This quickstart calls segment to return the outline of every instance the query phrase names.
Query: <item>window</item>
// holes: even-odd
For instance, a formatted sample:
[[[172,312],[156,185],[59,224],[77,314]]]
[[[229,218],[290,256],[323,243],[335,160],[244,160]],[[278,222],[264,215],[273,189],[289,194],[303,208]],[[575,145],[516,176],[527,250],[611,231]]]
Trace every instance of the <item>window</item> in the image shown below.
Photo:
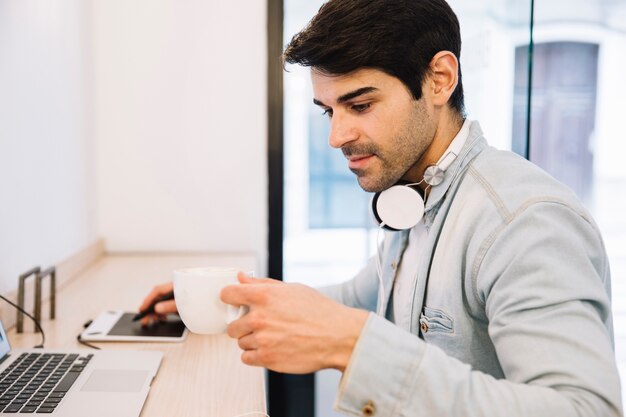
[[[329,133],[329,123],[326,116],[322,117],[320,109],[316,107],[309,114],[309,121],[310,131],[308,135],[309,147],[309,175],[308,216],[310,229],[328,229],[347,228],[366,229],[372,226],[372,221],[369,211],[370,194],[366,193],[359,187],[354,175],[346,167],[346,161],[341,152],[330,147],[327,140]]]
[[[529,152],[530,159],[573,189],[592,212],[601,228],[611,262],[616,354],[622,378],[626,378],[626,281],[621,279],[626,273],[626,165],[623,161],[626,148],[621,122],[626,83],[623,73],[626,63],[626,3],[609,0],[596,1],[532,0],[474,1],[448,0],[460,20],[463,43],[461,61],[467,116],[480,122],[489,143],[496,148],[512,150],[524,156]],[[284,79],[284,152],[285,156],[283,270],[285,280],[320,286],[349,280],[376,250],[376,233],[369,215],[370,195],[361,190],[340,152],[327,145],[328,122],[311,103],[312,96],[308,68],[289,67]],[[308,22],[323,2],[319,0],[284,0],[284,44]],[[340,416],[332,410],[340,374],[334,371],[322,371],[316,375],[316,417]],[[532,45],[533,67],[529,77],[529,54]],[[531,33],[531,11],[534,5],[534,28]]]

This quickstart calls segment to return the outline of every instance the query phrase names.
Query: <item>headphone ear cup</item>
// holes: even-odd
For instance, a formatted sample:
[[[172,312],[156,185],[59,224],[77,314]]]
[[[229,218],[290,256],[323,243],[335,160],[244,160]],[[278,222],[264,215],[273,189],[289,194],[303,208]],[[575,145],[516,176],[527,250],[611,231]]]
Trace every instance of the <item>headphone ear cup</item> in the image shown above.
[[[423,216],[425,207],[423,199],[419,191],[411,187],[402,185],[395,185],[382,192],[376,194],[372,200],[372,212],[379,225],[383,223],[385,228],[396,231],[409,229],[413,227],[420,221]]]
[[[371,201],[371,211],[374,218],[374,220],[380,228],[382,223],[382,228],[391,231],[399,231],[396,229],[394,229],[383,223],[383,221],[379,215],[376,206],[377,208],[377,203],[379,198],[381,194],[385,192],[387,190],[383,190],[385,191],[375,193]]]

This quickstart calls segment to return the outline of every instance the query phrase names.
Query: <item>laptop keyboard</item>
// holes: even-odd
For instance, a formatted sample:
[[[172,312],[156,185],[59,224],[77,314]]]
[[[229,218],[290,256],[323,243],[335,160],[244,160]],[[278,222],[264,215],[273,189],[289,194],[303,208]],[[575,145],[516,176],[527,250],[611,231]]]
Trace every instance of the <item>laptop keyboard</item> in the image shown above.
[[[81,357],[77,354],[28,353],[23,353],[6,369],[0,375],[0,413],[53,413],[56,408],[93,356],[92,353]]]

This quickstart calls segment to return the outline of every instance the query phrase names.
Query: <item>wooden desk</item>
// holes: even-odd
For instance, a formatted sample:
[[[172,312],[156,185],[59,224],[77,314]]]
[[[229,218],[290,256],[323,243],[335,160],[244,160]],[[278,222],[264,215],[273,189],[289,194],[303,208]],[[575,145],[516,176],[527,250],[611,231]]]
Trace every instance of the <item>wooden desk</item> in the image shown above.
[[[203,335],[189,334],[187,341],[180,343],[93,343],[104,349],[124,349],[157,350],[164,353],[164,357],[141,415],[147,417],[234,417],[244,413],[266,410],[264,376],[264,369],[249,367],[241,363],[239,349],[236,342],[225,335]],[[81,332],[86,321],[94,318],[104,309],[136,311],[143,298],[153,286],[169,280],[172,270],[181,267],[208,266],[235,266],[250,270],[257,267],[253,258],[240,256],[115,256],[108,255],[100,259],[57,292],[57,320],[48,320],[48,307],[44,303],[42,324],[46,338],[45,347],[66,349],[87,348],[76,341],[76,336]],[[29,348],[40,342],[40,335],[33,333],[32,321],[25,317],[25,334],[16,334],[14,328],[8,335],[13,348]]]

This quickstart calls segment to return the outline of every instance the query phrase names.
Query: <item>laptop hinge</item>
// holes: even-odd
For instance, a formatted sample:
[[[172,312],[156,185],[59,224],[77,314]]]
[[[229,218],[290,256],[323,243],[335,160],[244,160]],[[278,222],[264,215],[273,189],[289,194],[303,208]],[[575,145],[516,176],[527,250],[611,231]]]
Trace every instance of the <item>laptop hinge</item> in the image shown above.
[[[7,359],[10,357],[10,354],[8,353],[1,358],[0,359],[0,365]]]

